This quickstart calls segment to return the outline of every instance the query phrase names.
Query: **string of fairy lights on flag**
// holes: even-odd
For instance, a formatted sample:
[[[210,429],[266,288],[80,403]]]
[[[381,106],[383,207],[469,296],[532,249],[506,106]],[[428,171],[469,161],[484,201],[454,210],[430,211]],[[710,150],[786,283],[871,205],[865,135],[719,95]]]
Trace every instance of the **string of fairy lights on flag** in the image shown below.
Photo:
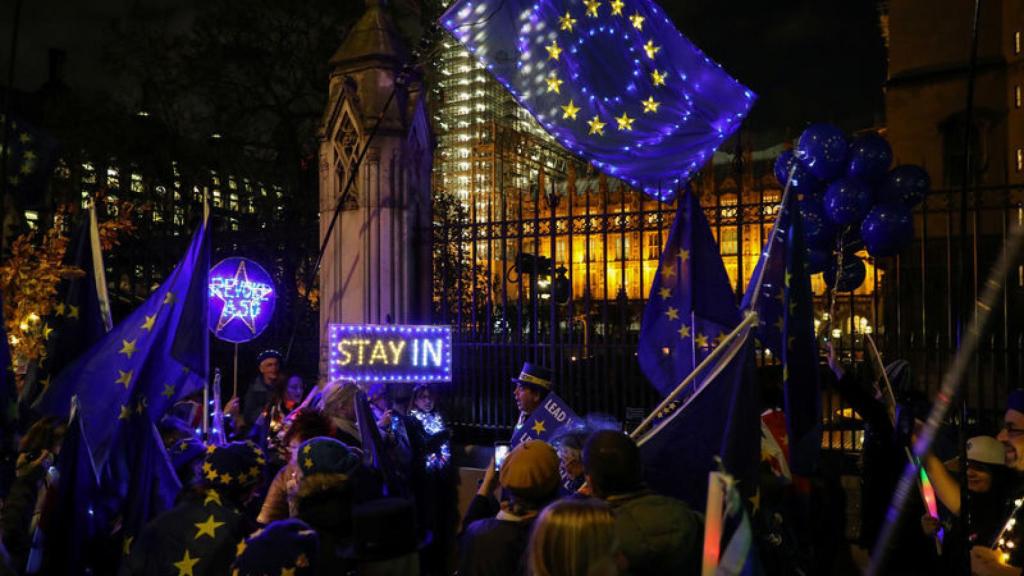
[[[754,102],[755,96],[689,42],[660,8],[648,0],[542,0],[536,3],[519,0],[498,0],[494,3],[467,1],[456,2],[442,17],[442,23],[564,147],[592,162],[598,168],[659,199],[670,201],[679,185],[702,166],[722,142],[736,130]]]

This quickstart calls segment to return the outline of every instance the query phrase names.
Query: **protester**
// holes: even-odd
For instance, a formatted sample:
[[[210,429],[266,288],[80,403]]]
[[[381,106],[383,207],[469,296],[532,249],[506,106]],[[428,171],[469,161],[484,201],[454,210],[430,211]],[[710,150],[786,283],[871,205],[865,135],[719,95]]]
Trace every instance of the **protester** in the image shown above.
[[[702,521],[683,501],[656,494],[644,486],[639,448],[626,434],[613,431],[598,431],[588,439],[583,449],[583,460],[587,482],[595,496],[607,502],[613,510],[617,537],[631,574],[695,574],[700,573],[702,534]]]
[[[559,471],[562,487],[563,494],[573,494],[582,488],[586,482],[582,456],[583,447],[591,432],[587,426],[565,426],[555,432],[551,439],[551,443],[555,447],[560,460]]]
[[[334,428],[332,435],[349,447],[361,447],[361,437],[356,420],[356,409],[355,400],[360,388],[352,382],[338,381],[327,384],[323,390],[320,402],[320,407],[322,411],[331,421]]]
[[[346,569],[352,568],[352,562],[342,553],[351,542],[352,532],[352,509],[354,504],[358,471],[361,465],[359,457],[343,443],[331,437],[317,437],[303,443],[298,449],[295,457],[300,474],[296,508],[297,516],[316,530],[320,537],[321,549],[321,562],[317,574],[345,573]]]
[[[232,576],[261,576],[270,575],[313,576],[319,568],[319,536],[310,526],[297,519],[287,519],[274,522],[255,532],[238,545],[236,557],[232,565]]]
[[[420,468],[425,473],[417,475],[422,488],[417,491],[417,508],[421,525],[433,533],[433,541],[425,551],[423,557],[424,570],[440,575],[449,573],[448,560],[454,553],[454,537],[458,520],[458,496],[456,486],[458,472],[451,462],[450,438],[452,433],[446,426],[435,402],[434,392],[429,384],[423,383],[415,387],[413,391],[411,416],[416,419],[424,436],[423,449],[425,456],[421,461]]]
[[[550,445],[540,440],[528,440],[511,450],[499,472],[495,472],[493,459],[488,467],[483,480],[464,516],[459,568],[459,573],[489,576],[518,575],[525,573],[524,555],[533,523],[540,511],[557,496],[559,489],[558,456]],[[500,504],[493,494],[498,483],[502,489]]]
[[[554,502],[544,509],[534,524],[527,556],[530,576],[615,576],[618,572],[615,520],[609,506],[599,500],[589,499],[565,499]]]
[[[441,470],[447,466],[451,458],[450,443],[450,432],[446,427],[443,417],[437,409],[433,391],[429,384],[424,383],[414,387],[411,415],[419,421],[427,437],[427,453],[425,463],[428,470]]]
[[[265,525],[277,520],[282,520],[296,515],[296,496],[297,498],[299,468],[296,461],[297,448],[304,442],[316,437],[331,436],[331,421],[317,410],[305,409],[298,412],[284,435],[284,444],[287,448],[286,465],[278,471],[269,487],[258,517],[257,522]]]
[[[193,435],[181,439],[167,449],[182,488],[186,491],[202,483],[203,479],[202,463],[208,447],[200,440]]]
[[[538,408],[543,400],[551,390],[553,385],[553,374],[550,369],[525,362],[519,376],[511,379],[515,386],[513,393],[517,407],[520,412],[515,429],[522,427],[528,419],[531,413]]]
[[[383,383],[374,383],[367,392],[367,397],[373,412],[386,451],[392,467],[390,481],[392,494],[415,499],[414,490],[417,483],[413,476],[417,472],[417,479],[422,478],[417,461],[422,458],[424,433],[415,418],[404,415],[395,409],[387,385]]]
[[[266,463],[264,452],[250,442],[236,442],[221,446],[210,445],[203,466],[204,482],[202,486],[184,495],[175,507],[151,521],[133,541],[129,540],[124,544],[130,555],[121,565],[121,575],[174,576],[188,574],[195,576],[221,576],[228,573],[238,544],[244,536],[251,532],[253,525],[240,510],[253,495],[262,478],[262,468]]]
[[[257,356],[257,362],[259,373],[250,384],[241,400],[233,397],[225,407],[225,413],[231,415],[236,419],[235,426],[237,436],[244,436],[265,410],[270,402],[275,389],[281,386],[281,368],[282,354],[276,350],[266,349]]]

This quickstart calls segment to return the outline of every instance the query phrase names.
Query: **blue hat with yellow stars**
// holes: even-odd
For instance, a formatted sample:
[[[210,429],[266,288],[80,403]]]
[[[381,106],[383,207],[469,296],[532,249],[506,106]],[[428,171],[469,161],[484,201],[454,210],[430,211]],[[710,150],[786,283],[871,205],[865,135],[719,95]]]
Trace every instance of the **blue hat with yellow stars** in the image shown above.
[[[238,544],[237,555],[232,567],[232,576],[299,576],[315,573],[319,549],[319,535],[309,526],[296,518],[273,522],[249,536]]]
[[[169,448],[170,455],[173,467],[178,470],[204,455],[207,450],[207,446],[195,436],[188,436],[173,443]]]
[[[223,446],[211,445],[206,448],[207,453],[203,467],[204,479],[208,485],[232,488],[243,488],[251,486],[257,483],[261,477],[263,468],[266,464],[265,454],[257,445],[250,441],[229,443]]]
[[[355,454],[343,443],[331,437],[316,437],[305,442],[300,446],[296,457],[298,465],[305,476],[316,474],[351,474],[360,464],[360,458]]]

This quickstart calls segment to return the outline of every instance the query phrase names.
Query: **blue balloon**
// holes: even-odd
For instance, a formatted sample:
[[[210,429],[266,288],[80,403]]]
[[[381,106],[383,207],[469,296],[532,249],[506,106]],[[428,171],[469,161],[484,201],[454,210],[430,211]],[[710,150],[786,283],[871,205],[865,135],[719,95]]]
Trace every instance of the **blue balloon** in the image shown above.
[[[857,137],[850,145],[846,173],[848,177],[855,178],[870,184],[874,184],[884,179],[892,161],[892,149],[888,142],[877,133],[870,133]]]
[[[806,243],[809,247],[822,248],[831,248],[835,238],[835,229],[831,222],[825,214],[820,201],[812,199],[806,199],[799,204],[802,223],[802,227]]]
[[[832,252],[826,249],[810,247],[806,249],[806,254],[807,274],[814,274],[822,272],[828,269],[832,261]]]
[[[861,235],[870,254],[875,257],[893,256],[906,247],[913,240],[913,218],[910,209],[902,204],[893,202],[876,205],[865,218],[861,226]]]
[[[845,292],[854,290],[863,284],[866,277],[866,268],[862,260],[854,256],[845,256],[843,259],[843,267],[842,272],[839,276],[838,286],[836,283],[836,266],[834,262],[824,272],[824,279],[827,286],[841,292]]]
[[[881,186],[879,198],[884,202],[898,202],[910,207],[917,205],[925,198],[930,188],[930,178],[924,169],[916,165],[899,165],[890,172]]]
[[[840,175],[844,171],[848,147],[846,137],[842,130],[831,124],[820,123],[809,126],[800,136],[795,152],[795,157],[819,180],[828,181]]]
[[[826,191],[823,204],[825,212],[832,222],[840,226],[845,226],[859,224],[871,208],[873,199],[871,190],[867,184],[851,178],[843,178],[832,183]]]
[[[809,172],[806,167],[795,159],[793,150],[787,150],[778,155],[774,167],[774,173],[779,183],[780,187],[784,189],[791,169],[795,166],[792,179],[791,190],[802,195],[812,195],[822,188],[820,181]]]

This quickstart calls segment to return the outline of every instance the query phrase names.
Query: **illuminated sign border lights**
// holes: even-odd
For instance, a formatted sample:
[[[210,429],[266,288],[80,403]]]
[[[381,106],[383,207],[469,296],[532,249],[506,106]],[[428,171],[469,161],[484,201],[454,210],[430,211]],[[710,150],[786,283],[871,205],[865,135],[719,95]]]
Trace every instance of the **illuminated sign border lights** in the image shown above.
[[[276,288],[272,278],[262,266],[252,260],[241,257],[230,257],[219,262],[209,270],[208,287],[209,313],[208,322],[209,328],[215,336],[223,340],[236,343],[246,342],[256,337],[265,330],[273,316],[276,298]],[[237,295],[233,298],[224,294],[221,287],[227,281],[233,282],[236,286],[243,283],[247,284],[251,295],[247,298]],[[252,314],[253,309],[258,311]]]
[[[330,380],[350,380],[360,382],[451,382],[452,343],[451,326],[380,325],[364,324],[329,324],[329,352],[328,371]],[[407,341],[423,338],[441,339],[443,348],[440,365],[436,367],[405,367],[406,372],[398,374],[392,373],[382,374],[369,367],[345,369],[338,364],[340,359],[339,342],[342,338],[349,336],[381,336],[383,335],[395,335]]]

